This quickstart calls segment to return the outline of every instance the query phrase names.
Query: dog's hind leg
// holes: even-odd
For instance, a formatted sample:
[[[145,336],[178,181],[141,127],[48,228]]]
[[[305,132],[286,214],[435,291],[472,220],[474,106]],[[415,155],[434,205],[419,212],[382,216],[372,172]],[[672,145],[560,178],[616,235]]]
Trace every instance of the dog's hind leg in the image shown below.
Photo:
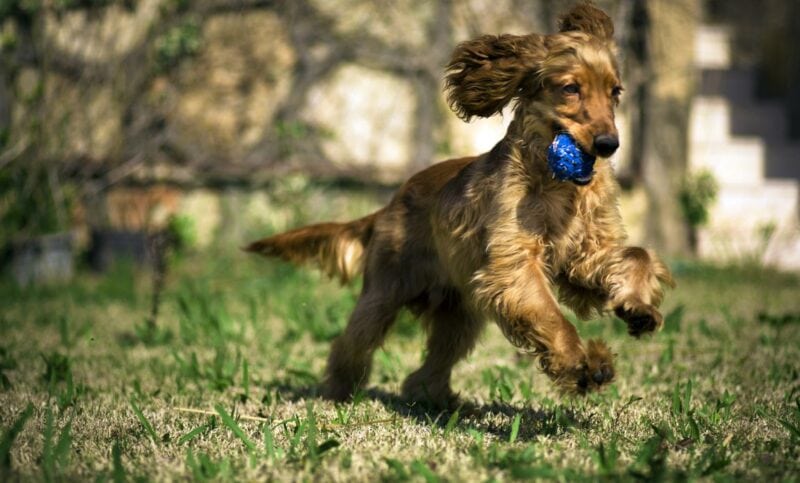
[[[366,283],[345,330],[333,343],[327,366],[323,387],[323,396],[329,399],[340,401],[347,400],[361,387],[367,382],[371,369],[372,356],[376,348],[380,346],[394,321],[401,306],[392,297],[376,289],[370,289]]]
[[[445,408],[453,406],[457,400],[450,387],[451,372],[456,363],[467,355],[473,348],[484,324],[465,309],[458,296],[454,295],[451,299],[425,315],[428,330],[427,351],[426,359],[421,367],[407,377],[403,384],[402,392],[405,399],[422,402]]]

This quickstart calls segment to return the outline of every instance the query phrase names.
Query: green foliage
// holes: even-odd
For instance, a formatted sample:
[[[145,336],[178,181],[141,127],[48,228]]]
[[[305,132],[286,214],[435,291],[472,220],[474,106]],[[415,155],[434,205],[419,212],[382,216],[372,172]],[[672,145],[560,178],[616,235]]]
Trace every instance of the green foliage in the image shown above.
[[[153,443],[158,443],[159,439],[157,435],[154,427],[147,417],[144,414],[136,403],[136,402],[132,396],[129,400],[129,403],[136,417],[139,421],[142,426]]]
[[[53,384],[54,383],[66,382],[71,376],[71,361],[69,356],[56,352],[46,355],[42,354],[42,358],[45,364],[45,371],[42,375],[42,379],[47,383]]]
[[[676,425],[683,439],[681,441],[682,444],[693,444],[700,440],[701,430],[694,412],[691,406],[692,399],[693,383],[691,379],[684,383],[678,383],[673,387],[671,410]]]
[[[349,404],[345,405],[341,404],[336,404],[336,412],[337,414],[334,422],[342,426],[345,426],[349,424],[354,416],[356,407],[364,400],[365,396],[363,391],[359,390],[353,396]]]
[[[7,390],[12,388],[12,384],[9,378],[4,372],[10,370],[16,369],[17,365],[16,359],[13,357],[5,347],[0,346],[0,389]]]
[[[169,220],[166,229],[172,244],[172,248],[176,254],[184,254],[186,251],[195,247],[197,243],[197,236],[195,222],[190,216],[184,215],[172,215]]]
[[[647,481],[662,481],[667,471],[666,464],[667,448],[665,440],[660,434],[656,433],[641,444],[636,451],[633,463],[628,469],[628,473],[635,478]]]
[[[178,440],[178,444],[181,445],[185,444],[191,441],[195,438],[203,434],[206,434],[210,431],[216,428],[216,418],[212,417],[209,417],[206,423],[194,428],[182,436]]]
[[[417,459],[410,462],[407,466],[398,460],[391,458],[383,458],[389,469],[389,474],[384,477],[384,481],[424,481],[427,483],[434,483],[442,481],[432,470],[428,464],[421,460]]]
[[[60,183],[54,170],[33,161],[13,163],[10,167],[0,170],[0,239],[8,239],[21,236],[35,236],[62,231],[68,228],[70,221],[69,216],[77,196],[74,186]]]
[[[619,463],[620,451],[617,439],[612,437],[611,439],[606,442],[602,442],[595,448],[595,452],[593,458],[602,476],[611,477],[617,474]]]
[[[498,400],[502,402],[511,402],[514,396],[514,392],[516,374],[509,367],[499,367],[493,368],[485,369],[482,374],[483,383],[489,388],[489,400]]]
[[[44,477],[45,481],[56,481],[60,475],[64,472],[69,463],[70,452],[72,441],[71,431],[72,421],[68,421],[61,429],[57,439],[54,439],[56,431],[54,417],[51,407],[48,406],[46,413],[45,425],[43,437],[44,441],[41,458]]]
[[[274,130],[276,142],[278,149],[278,155],[281,157],[286,157],[291,155],[298,144],[306,141],[315,136],[323,138],[331,137],[332,133],[324,131],[305,122],[297,120],[288,121],[284,120],[278,120],[274,125]]]
[[[201,363],[195,351],[190,351],[186,358],[176,351],[172,353],[178,369],[175,374],[178,387],[184,387],[187,380],[198,386],[207,387],[216,391],[223,391],[235,385],[235,380],[241,364],[241,355],[237,349],[235,357],[231,357],[229,349],[223,346],[212,349],[214,355],[211,360],[205,360]]]
[[[516,413],[513,420],[509,437],[509,443],[513,444],[516,440],[518,436],[521,422],[521,413]]]
[[[134,339],[122,338],[129,345],[134,345],[140,342],[146,346],[161,346],[169,344],[173,340],[174,336],[173,332],[168,328],[161,327],[152,323],[148,320],[144,320],[134,326]]]
[[[442,434],[446,437],[451,433],[456,426],[459,420],[460,414],[460,407],[451,414],[446,423]]]
[[[202,451],[196,455],[190,447],[187,451],[186,462],[187,468],[191,471],[193,480],[198,481],[230,481],[232,478],[232,470],[231,463],[229,458],[223,458],[216,461],[207,454]]]
[[[33,403],[28,403],[24,410],[20,414],[9,428],[4,430],[0,442],[0,477],[12,469],[11,462],[11,450],[15,440],[24,427],[27,421],[33,415]]]
[[[478,465],[499,470],[516,480],[537,479],[554,479],[561,473],[550,464],[543,461],[536,451],[536,447],[531,445],[520,448],[507,448],[499,444],[491,444],[486,450],[476,445],[472,447],[471,452],[472,458]],[[566,470],[561,476],[568,480],[575,475]]]
[[[226,411],[220,404],[215,404],[215,410],[220,417],[224,425],[230,429],[233,433],[245,446],[251,453],[257,450],[254,442],[250,440],[238,424]]]
[[[231,480],[263,479],[317,481],[336,475],[341,479],[357,479],[365,467],[386,481],[530,480],[597,481],[775,480],[797,471],[800,413],[797,384],[800,365],[796,310],[797,276],[747,268],[723,268],[689,264],[678,270],[678,289],[667,295],[664,332],[637,341],[611,328],[613,320],[575,322],[583,337],[585,326],[598,325],[616,354],[618,384],[585,399],[560,396],[531,360],[517,357],[498,330],[490,329],[470,357],[456,368],[452,385],[469,404],[457,411],[441,413],[396,399],[402,379],[419,365],[424,341],[418,323],[406,320],[408,336],[395,330],[377,354],[370,384],[350,402],[335,404],[315,397],[333,332],[344,324],[360,287],[341,288],[312,272],[285,264],[191,252],[189,261],[175,268],[175,285],[164,293],[163,329],[175,335],[159,345],[120,344],[119,334],[132,332],[146,311],[146,299],[124,294],[144,286],[132,270],[106,277],[80,277],[68,288],[23,290],[0,282],[0,341],[0,363],[12,384],[2,393],[0,454],[8,463],[20,461],[3,480],[52,478],[58,480],[89,479],[132,481],[152,479]],[[34,403],[27,426],[9,432],[28,400]],[[179,406],[215,411],[205,417],[182,412]],[[73,374],[92,382],[91,389],[72,382]]]
[[[192,1],[190,0],[166,0],[160,4],[160,8],[163,15],[167,15],[171,13],[178,13],[187,11],[191,5]]]
[[[228,307],[228,302],[224,294],[217,291],[211,290],[202,280],[197,282],[189,281],[179,288],[176,296],[181,340],[186,343],[194,343],[200,341],[212,346],[222,346],[229,341],[241,341],[243,327],[240,320],[233,315]]]
[[[198,23],[193,20],[187,20],[169,29],[162,35],[155,40],[154,45],[156,66],[160,71],[165,72],[175,67],[184,59],[197,55],[200,51],[202,47],[202,32]]]
[[[317,419],[313,403],[309,400],[306,404],[306,412],[305,433],[306,435],[304,444],[305,448],[305,453],[304,458],[313,466],[317,466],[323,454],[335,448],[340,446],[340,442],[335,439],[328,439],[321,443],[318,443],[319,439],[319,430],[317,424]]]
[[[114,483],[123,483],[128,481],[127,473],[122,463],[121,449],[120,449],[118,441],[115,441],[112,450],[112,478],[111,478]]]
[[[28,22],[39,10],[42,6],[42,0],[0,0],[0,24],[8,19],[16,19],[19,21]]]
[[[288,141],[297,141],[304,140],[312,134],[313,130],[309,125],[300,121],[277,121],[274,127],[278,139]]]
[[[708,221],[709,207],[715,200],[717,196],[718,188],[717,182],[711,173],[706,171],[703,171],[687,176],[679,193],[679,200],[683,215],[688,224],[693,227],[701,226]]]
[[[794,399],[794,404],[790,411],[790,416],[786,418],[778,418],[778,422],[785,428],[794,444],[800,443],[800,396]]]
[[[80,9],[103,8],[115,3],[116,0],[55,0],[53,5],[56,9],[65,11],[68,10]]]
[[[50,385],[49,389],[51,394],[55,399],[58,407],[62,410],[75,405],[80,397],[86,394],[88,388],[83,384],[74,384],[72,372],[68,372],[63,385]]]
[[[29,23],[36,14],[42,10],[46,9],[58,12],[65,12],[70,10],[83,9],[98,9],[106,7],[116,3],[121,5],[130,10],[135,7],[135,0],[54,0],[50,3],[43,0],[0,0],[0,24],[9,19],[12,19],[24,23]]]

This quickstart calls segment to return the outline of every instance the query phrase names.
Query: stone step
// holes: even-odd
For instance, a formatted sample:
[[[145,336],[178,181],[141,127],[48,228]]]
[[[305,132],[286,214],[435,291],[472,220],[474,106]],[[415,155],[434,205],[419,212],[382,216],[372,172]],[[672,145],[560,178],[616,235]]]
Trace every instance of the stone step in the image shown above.
[[[784,270],[800,270],[800,228],[771,232],[755,229],[751,232],[732,230],[723,231],[704,228],[698,234],[698,255],[703,259],[726,263],[740,263],[746,261],[751,261],[775,267]]]
[[[724,26],[714,25],[700,25],[696,31],[694,47],[694,62],[697,67],[703,69],[726,69],[731,66],[730,43],[730,29]]]
[[[732,105],[730,111],[730,135],[735,136],[758,136],[771,144],[785,144],[788,140],[788,122],[785,110],[779,102],[766,101],[757,103],[741,103]]]
[[[742,261],[747,259],[773,265],[783,269],[800,269],[800,224],[798,216],[798,204],[800,200],[800,185],[796,182],[789,180],[766,181],[762,186],[721,186],[717,199],[710,210],[709,224],[698,231],[698,249],[701,257],[719,261]]]
[[[758,138],[742,138],[730,138],[726,141],[696,142],[690,143],[689,160],[689,168],[694,171],[701,170],[708,170],[715,178],[719,185],[750,186],[758,186],[762,184],[765,172],[764,166],[765,154],[764,143]]]
[[[726,142],[730,137],[730,128],[731,110],[730,103],[725,99],[721,97],[706,97],[698,96],[693,99],[691,108],[689,134],[690,132],[690,142],[706,143],[713,142]]]
[[[753,71],[749,69],[735,68],[730,69],[710,69],[701,71],[697,93],[696,95],[724,97],[728,99],[735,105],[753,103],[755,95],[755,75]]]
[[[782,105],[776,102],[771,102],[731,105],[730,101],[722,97],[712,97],[698,96],[692,101],[690,124],[690,140],[695,141],[723,141],[735,136],[759,136],[770,143],[785,144],[788,139],[788,123]]]
[[[769,180],[755,186],[733,185],[720,185],[716,200],[712,206],[709,213],[712,226],[728,228],[743,228],[748,229],[761,225],[772,223],[782,226],[797,222],[798,202],[800,191],[797,182],[790,180]]]
[[[766,264],[787,270],[800,270],[800,229],[796,229],[791,231],[776,233],[769,242],[762,261]]]
[[[789,144],[779,143],[771,143],[766,145],[766,153],[765,176],[769,178],[778,178],[793,179],[800,182],[800,143],[793,143]]]

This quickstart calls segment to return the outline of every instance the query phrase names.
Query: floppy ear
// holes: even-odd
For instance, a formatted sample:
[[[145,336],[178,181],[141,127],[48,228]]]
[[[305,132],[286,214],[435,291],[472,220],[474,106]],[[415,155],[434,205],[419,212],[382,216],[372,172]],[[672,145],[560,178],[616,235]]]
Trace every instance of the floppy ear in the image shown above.
[[[613,42],[614,27],[611,18],[604,12],[589,2],[584,2],[574,7],[559,19],[559,28],[560,32],[579,31],[593,35],[606,42]]]
[[[462,119],[468,122],[473,116],[488,117],[500,112],[517,94],[521,85],[528,75],[534,72],[546,53],[542,36],[535,34],[521,36],[507,34],[499,36],[488,35],[458,44],[447,67],[446,86],[450,108]]]

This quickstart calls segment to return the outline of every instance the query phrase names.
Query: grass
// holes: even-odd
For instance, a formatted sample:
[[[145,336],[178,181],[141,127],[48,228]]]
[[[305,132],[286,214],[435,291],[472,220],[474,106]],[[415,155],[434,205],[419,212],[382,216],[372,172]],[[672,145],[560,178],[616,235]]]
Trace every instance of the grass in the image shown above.
[[[675,264],[678,287],[665,301],[666,327],[660,334],[638,341],[627,337],[623,323],[613,319],[577,323],[583,337],[604,337],[617,353],[617,381],[603,392],[580,399],[561,398],[531,360],[517,354],[493,325],[489,327],[476,351],[455,369],[454,386],[478,411],[429,412],[396,399],[403,378],[421,362],[424,337],[409,315],[403,315],[376,359],[371,385],[348,404],[333,404],[315,396],[330,341],[343,328],[357,295],[357,287],[341,288],[312,271],[224,252],[206,252],[186,261],[170,276],[160,324],[155,332],[144,324],[148,312],[147,275],[123,266],[108,276],[83,275],[70,285],[23,290],[3,281],[0,292],[0,480],[204,480],[257,479],[294,480],[481,481],[527,479],[591,480],[686,479],[799,480],[800,470],[800,281],[797,276],[747,267],[719,268],[694,264]]]

